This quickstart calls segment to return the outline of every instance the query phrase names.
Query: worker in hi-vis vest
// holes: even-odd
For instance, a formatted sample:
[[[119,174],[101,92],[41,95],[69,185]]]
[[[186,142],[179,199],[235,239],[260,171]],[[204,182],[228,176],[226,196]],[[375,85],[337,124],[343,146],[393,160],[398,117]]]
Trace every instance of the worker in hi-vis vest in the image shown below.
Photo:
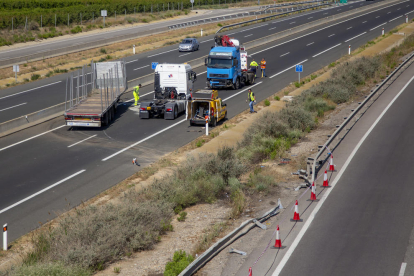
[[[254,105],[256,101],[254,93],[253,94],[252,89],[249,89],[248,92],[248,100],[247,98],[246,102],[249,102],[250,112],[251,113],[257,113],[254,109],[253,105]]]
[[[138,84],[140,85],[134,87],[133,93],[135,100],[135,106],[137,106],[139,99],[139,89],[141,88],[141,84]]]
[[[255,78],[256,76],[256,71],[258,66],[259,66],[255,60],[253,59],[251,63],[250,64],[250,68],[255,74]]]
[[[261,64],[261,75],[262,79],[264,77],[266,77],[265,71],[266,67],[266,62],[264,58],[262,58],[262,60],[260,64]]]

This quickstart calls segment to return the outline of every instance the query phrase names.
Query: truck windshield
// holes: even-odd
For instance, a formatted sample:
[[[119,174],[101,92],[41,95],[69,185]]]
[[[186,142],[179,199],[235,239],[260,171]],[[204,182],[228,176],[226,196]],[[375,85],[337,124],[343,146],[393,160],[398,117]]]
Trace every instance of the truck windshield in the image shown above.
[[[230,69],[232,66],[232,60],[230,59],[218,59],[209,57],[207,66],[211,68],[217,68]]]

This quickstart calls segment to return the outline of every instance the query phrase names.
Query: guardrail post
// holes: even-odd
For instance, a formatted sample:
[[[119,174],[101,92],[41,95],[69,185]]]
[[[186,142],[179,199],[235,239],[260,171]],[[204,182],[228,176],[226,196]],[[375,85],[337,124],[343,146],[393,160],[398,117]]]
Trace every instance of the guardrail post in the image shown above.
[[[408,23],[408,15],[406,15],[406,23]]]
[[[133,53],[135,56],[135,45],[133,45]]]
[[[382,34],[384,37],[384,28],[382,28]]]
[[[349,54],[350,56],[351,52],[351,45],[349,45],[348,55]]]
[[[7,243],[7,223],[3,225],[3,250],[6,251],[7,251],[8,248]]]

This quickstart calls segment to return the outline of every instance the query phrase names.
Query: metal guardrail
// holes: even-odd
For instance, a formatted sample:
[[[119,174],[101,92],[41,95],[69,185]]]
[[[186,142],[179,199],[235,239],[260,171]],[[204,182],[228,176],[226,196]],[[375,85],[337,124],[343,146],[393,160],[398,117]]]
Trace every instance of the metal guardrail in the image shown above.
[[[389,76],[386,78],[379,84],[377,86],[366,98],[346,119],[337,129],[329,138],[316,155],[314,159],[308,157],[308,162],[312,161],[312,171],[307,173],[312,175],[312,181],[313,183],[317,174],[316,168],[316,164],[319,163],[318,172],[322,165],[322,164],[326,162],[329,157],[329,153],[326,158],[318,162],[318,160],[322,155],[325,151],[329,151],[328,147],[334,140],[339,134],[355,116],[356,116],[369,100],[371,100],[374,95],[387,84],[389,85],[383,90],[389,87],[396,78],[404,72],[398,70],[402,69],[414,56],[414,51],[410,56],[401,63],[399,65],[395,70],[391,72]],[[388,83],[399,71],[401,73],[390,83]],[[347,134],[350,129],[348,129],[344,136]],[[360,119],[358,118],[355,120],[357,121]],[[344,138],[342,136],[341,140]]]
[[[224,16],[220,16],[203,19],[176,24],[168,26],[168,29],[172,30],[182,28],[203,24],[214,22],[218,22],[220,21],[233,19],[242,18],[249,16],[252,16],[266,14],[271,13],[273,14],[273,11],[268,11],[268,9],[266,9],[262,11],[257,11],[247,12],[235,14]],[[272,16],[278,16],[298,11],[321,6],[330,5],[326,3],[327,4],[319,5],[311,5],[301,9],[296,9],[289,11],[283,12],[279,14],[274,15]],[[309,1],[305,2],[301,2],[303,3],[307,3],[324,2],[326,1]],[[263,18],[259,19],[262,20]]]
[[[277,8],[291,6],[301,5],[305,4],[314,3],[323,2],[326,0],[312,0],[312,1],[294,2],[285,3],[279,4],[270,5],[262,6],[259,8],[259,10],[263,8],[266,10],[267,9]]]
[[[326,4],[322,4],[310,6],[305,7],[301,9],[298,9],[280,13],[274,14],[269,16],[251,20],[241,22],[229,25],[224,26],[219,29],[216,33],[216,34],[220,32],[224,29],[230,28],[233,27],[240,25],[256,22],[268,19],[286,14],[288,14],[309,9],[314,8],[318,8],[318,7],[330,5],[329,3],[324,3]]]

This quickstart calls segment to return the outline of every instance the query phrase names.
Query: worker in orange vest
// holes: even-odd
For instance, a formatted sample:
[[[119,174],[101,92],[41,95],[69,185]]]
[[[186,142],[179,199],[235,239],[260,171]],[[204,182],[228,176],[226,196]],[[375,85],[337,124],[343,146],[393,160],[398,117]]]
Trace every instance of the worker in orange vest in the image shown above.
[[[263,57],[261,63],[260,61],[261,67],[262,78],[265,77],[266,77],[265,71],[266,67],[266,62],[264,58]]]

